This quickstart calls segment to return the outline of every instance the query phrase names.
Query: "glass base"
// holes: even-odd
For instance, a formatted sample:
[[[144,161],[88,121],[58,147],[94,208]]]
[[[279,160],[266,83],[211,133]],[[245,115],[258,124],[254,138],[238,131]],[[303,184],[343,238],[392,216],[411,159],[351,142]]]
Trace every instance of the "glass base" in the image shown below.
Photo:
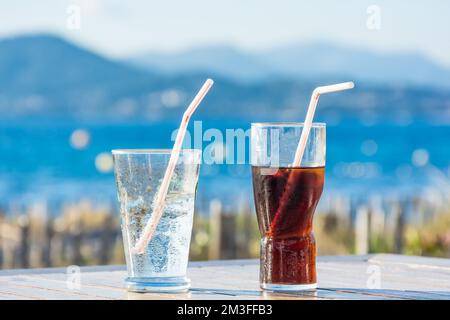
[[[261,283],[261,288],[264,290],[276,292],[286,292],[307,291],[311,291],[316,289],[317,287],[317,283],[309,284],[279,284],[265,283]]]
[[[170,293],[176,293],[187,292],[190,287],[190,280],[185,277],[150,277],[140,278],[135,277],[129,278],[125,279],[127,290],[134,292],[147,293],[145,292]]]

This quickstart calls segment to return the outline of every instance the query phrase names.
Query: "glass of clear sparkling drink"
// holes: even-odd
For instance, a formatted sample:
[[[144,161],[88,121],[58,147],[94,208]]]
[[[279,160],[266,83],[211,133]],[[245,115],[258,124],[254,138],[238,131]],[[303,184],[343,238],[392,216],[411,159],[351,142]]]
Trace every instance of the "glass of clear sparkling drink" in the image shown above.
[[[192,149],[182,149],[170,183],[165,203],[164,211],[155,231],[143,254],[135,254],[132,249],[139,238],[147,222],[153,214],[154,203],[168,164],[171,153],[171,149],[130,149],[128,150],[113,150],[114,167],[121,219],[121,224],[128,275],[126,282],[129,291],[140,292],[183,292],[188,290],[190,286],[190,281],[186,276],[193,221],[194,207],[201,156],[201,151]]]

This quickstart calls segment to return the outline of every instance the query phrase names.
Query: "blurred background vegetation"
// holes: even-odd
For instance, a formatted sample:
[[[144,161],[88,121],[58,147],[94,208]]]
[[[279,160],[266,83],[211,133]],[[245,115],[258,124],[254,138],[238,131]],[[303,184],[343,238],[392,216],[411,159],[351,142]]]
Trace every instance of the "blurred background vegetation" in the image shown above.
[[[384,201],[376,199],[368,203],[353,204],[343,197],[330,200],[330,208],[321,205],[317,211],[314,222],[315,234],[319,255],[333,255],[362,254],[382,252],[440,257],[450,257],[450,220],[449,201],[442,208],[419,198],[408,201]],[[96,206],[87,200],[65,206],[62,213],[54,218],[47,214],[45,205],[36,205],[26,212],[0,217],[0,267],[7,268],[63,266],[69,265],[124,264],[124,259],[120,227],[120,218],[112,207],[104,206]],[[220,200],[211,200],[208,212],[197,212],[194,219],[194,225],[190,253],[190,260],[225,259],[242,259],[259,257],[259,247],[260,237],[256,217],[250,206],[243,205],[231,211],[224,209]],[[407,203],[414,203],[414,209],[422,212],[421,218],[407,219]]]

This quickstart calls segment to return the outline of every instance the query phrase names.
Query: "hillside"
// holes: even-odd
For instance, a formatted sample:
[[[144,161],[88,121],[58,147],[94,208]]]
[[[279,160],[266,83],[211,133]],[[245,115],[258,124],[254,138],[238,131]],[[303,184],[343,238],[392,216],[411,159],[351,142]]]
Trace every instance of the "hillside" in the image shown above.
[[[361,81],[339,73],[320,76],[311,73],[304,77],[289,77],[285,76],[269,77],[255,81],[236,80],[232,77],[225,77],[211,66],[195,70],[183,69],[169,73],[159,68],[150,70],[111,60],[53,35],[29,35],[0,40],[0,110],[3,122],[12,119],[59,119],[103,122],[108,121],[153,121],[165,119],[178,120],[185,106],[207,76],[213,76],[217,83],[195,116],[206,119],[246,119],[250,121],[285,120],[297,120],[302,119],[312,89],[316,86],[343,80],[356,80],[356,88],[350,92],[335,94],[331,97],[322,97],[318,117],[325,121],[334,121],[344,118],[358,118],[363,121],[388,120],[408,122],[411,118],[424,119],[429,118],[445,122],[450,120],[450,91],[442,89],[365,81]],[[259,61],[249,59],[248,63],[242,60],[237,72],[244,72],[245,67],[252,68],[257,72]],[[219,60],[224,69],[231,68],[231,50]],[[174,66],[178,60],[173,58]],[[202,61],[200,56],[195,61]]]

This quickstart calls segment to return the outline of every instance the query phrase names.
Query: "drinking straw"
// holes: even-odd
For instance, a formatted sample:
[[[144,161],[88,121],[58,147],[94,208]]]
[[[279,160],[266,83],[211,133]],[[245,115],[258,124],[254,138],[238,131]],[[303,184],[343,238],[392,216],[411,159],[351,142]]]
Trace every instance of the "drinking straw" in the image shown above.
[[[314,89],[310,100],[300,139],[296,151],[292,167],[296,168],[300,167],[306,145],[313,122],[314,115],[318,102],[319,98],[321,94],[329,93],[351,89],[355,86],[353,82],[347,82],[325,86],[320,86]],[[279,206],[275,214],[268,233],[272,234],[275,227],[283,209],[283,204],[287,202],[288,196],[289,198],[291,192],[290,187],[293,183],[289,180],[294,176],[290,174],[284,191],[279,202]]]
[[[304,124],[299,143],[297,147],[293,164],[293,167],[300,167],[310,130],[312,126],[314,114],[317,106],[320,95],[323,94],[351,89],[355,86],[353,82],[347,82],[325,86],[321,86],[314,89],[311,97]]]
[[[190,118],[205,96],[213,84],[213,80],[207,79],[184,113],[174,144],[165,174],[157,195],[153,213],[149,219],[142,232],[140,237],[132,250],[133,253],[138,254],[143,254],[157,227],[159,221],[163,213],[165,205],[165,199],[167,195],[171,179],[181,151],[181,148]]]

